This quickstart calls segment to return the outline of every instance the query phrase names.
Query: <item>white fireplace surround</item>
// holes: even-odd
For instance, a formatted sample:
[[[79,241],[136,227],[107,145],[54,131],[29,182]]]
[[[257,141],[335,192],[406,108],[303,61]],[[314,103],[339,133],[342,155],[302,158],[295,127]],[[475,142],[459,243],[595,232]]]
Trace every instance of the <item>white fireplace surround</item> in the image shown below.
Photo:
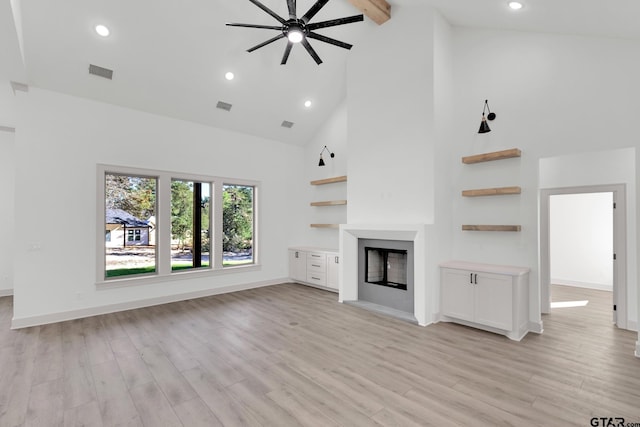
[[[422,327],[432,322],[433,316],[427,303],[435,297],[432,286],[427,286],[427,247],[426,240],[427,226],[423,224],[395,225],[380,224],[341,224],[340,229],[340,251],[341,255],[339,289],[339,302],[358,301],[358,239],[375,239],[408,241],[413,242],[414,258],[414,316]]]

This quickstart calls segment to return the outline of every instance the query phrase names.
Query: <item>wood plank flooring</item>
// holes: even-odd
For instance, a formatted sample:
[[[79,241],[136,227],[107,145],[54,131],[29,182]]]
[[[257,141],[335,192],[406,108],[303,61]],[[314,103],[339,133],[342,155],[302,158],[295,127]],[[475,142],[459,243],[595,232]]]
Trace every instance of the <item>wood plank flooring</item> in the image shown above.
[[[293,284],[275,286],[14,331],[9,330],[13,298],[0,298],[0,426],[350,426],[502,426],[568,425],[589,426],[591,417],[624,417],[627,423],[640,423],[640,360],[633,356],[637,333],[615,329],[610,322],[610,293],[555,286],[551,290],[556,300],[590,300],[586,307],[555,309],[544,318],[545,333],[541,335],[530,334],[520,343],[510,341],[505,337],[453,324],[442,323],[424,328],[337,302],[333,293]]]

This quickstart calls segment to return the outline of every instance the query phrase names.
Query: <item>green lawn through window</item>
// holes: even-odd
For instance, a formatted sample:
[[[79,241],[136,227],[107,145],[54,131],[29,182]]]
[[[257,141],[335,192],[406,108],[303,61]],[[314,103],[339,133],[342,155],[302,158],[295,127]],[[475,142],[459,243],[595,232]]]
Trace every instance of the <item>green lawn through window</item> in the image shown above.
[[[155,266],[148,266],[146,267],[142,267],[124,268],[108,270],[106,272],[106,277],[109,278],[125,276],[131,275],[146,274],[154,273],[156,271]],[[223,267],[232,266],[252,263],[251,261],[243,260],[235,260],[233,261],[223,261]],[[172,266],[172,271],[176,271],[188,269],[193,269],[192,265],[188,264],[177,264]],[[202,263],[202,267],[207,267],[210,265],[207,263]]]

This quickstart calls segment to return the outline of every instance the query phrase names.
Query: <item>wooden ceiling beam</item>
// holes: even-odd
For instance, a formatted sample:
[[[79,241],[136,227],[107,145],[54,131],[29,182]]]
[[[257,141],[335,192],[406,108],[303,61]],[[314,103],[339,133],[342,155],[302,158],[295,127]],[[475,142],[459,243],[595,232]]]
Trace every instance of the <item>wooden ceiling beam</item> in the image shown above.
[[[390,19],[391,15],[391,7],[386,0],[349,0],[350,3],[362,12],[362,13],[375,22],[380,25]]]

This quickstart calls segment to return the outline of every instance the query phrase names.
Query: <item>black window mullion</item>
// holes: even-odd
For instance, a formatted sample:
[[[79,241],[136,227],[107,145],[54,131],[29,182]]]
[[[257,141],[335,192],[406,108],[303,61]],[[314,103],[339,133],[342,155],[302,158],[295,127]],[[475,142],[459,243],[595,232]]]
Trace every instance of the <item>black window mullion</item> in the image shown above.
[[[196,268],[201,267],[202,251],[202,184],[199,182],[194,182],[193,195],[193,267]]]

